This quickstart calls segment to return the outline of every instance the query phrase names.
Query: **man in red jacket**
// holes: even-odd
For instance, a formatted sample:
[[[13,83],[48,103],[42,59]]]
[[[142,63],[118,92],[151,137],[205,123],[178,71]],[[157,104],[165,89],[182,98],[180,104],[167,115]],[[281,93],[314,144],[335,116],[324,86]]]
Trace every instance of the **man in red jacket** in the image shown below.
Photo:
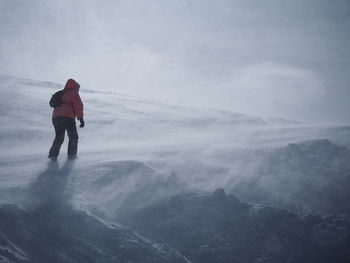
[[[49,153],[48,157],[52,160],[57,160],[61,146],[64,140],[65,132],[66,130],[69,138],[68,149],[68,159],[75,159],[77,155],[78,139],[78,135],[76,127],[75,119],[77,118],[80,122],[80,127],[83,128],[85,124],[83,117],[83,104],[79,95],[79,90],[80,86],[74,79],[69,79],[65,85],[64,92],[62,98],[62,104],[53,110],[52,119],[56,135]]]

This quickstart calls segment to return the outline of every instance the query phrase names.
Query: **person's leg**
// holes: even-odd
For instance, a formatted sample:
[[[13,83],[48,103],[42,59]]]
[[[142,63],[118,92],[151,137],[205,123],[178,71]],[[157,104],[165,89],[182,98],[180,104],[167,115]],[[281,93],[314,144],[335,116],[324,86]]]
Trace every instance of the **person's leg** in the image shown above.
[[[63,123],[61,118],[59,117],[57,118],[55,118],[52,120],[55,131],[55,138],[53,142],[52,146],[49,152],[49,158],[53,157],[56,158],[59,154],[60,149],[63,142],[64,141],[65,129],[64,123]]]
[[[76,124],[74,119],[70,119],[68,120],[67,121],[67,125],[66,127],[69,139],[68,148],[68,158],[71,159],[75,159],[77,155],[78,141],[78,135],[76,127]]]

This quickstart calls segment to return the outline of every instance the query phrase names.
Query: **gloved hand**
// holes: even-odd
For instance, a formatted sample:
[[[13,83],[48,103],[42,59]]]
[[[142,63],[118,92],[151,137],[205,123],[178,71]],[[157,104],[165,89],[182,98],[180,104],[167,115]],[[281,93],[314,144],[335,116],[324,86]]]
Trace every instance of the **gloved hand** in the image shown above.
[[[78,127],[83,128],[85,125],[85,123],[83,118],[82,117],[77,119],[80,121],[80,126]]]

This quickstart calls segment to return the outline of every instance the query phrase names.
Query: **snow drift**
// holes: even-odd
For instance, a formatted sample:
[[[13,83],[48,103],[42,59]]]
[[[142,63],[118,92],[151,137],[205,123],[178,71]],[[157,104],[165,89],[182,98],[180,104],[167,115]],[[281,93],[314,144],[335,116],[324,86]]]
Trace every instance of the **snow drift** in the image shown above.
[[[349,164],[350,126],[309,125],[287,120],[265,119],[232,112],[209,109],[199,109],[176,105],[166,102],[145,100],[116,93],[107,93],[81,88],[81,96],[85,105],[86,127],[79,131],[79,159],[75,162],[66,161],[66,145],[63,146],[57,164],[45,159],[54,135],[51,120],[51,110],[47,104],[51,95],[62,86],[54,83],[0,76],[0,88],[3,100],[0,109],[0,148],[0,233],[0,259],[5,262],[230,262],[347,262],[350,232],[348,214],[350,168]]]

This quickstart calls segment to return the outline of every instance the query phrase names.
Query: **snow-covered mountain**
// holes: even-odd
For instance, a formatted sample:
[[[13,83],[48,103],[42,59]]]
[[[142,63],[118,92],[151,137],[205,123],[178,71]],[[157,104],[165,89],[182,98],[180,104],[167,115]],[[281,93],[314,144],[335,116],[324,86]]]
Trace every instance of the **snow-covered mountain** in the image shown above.
[[[79,130],[79,159],[74,163],[66,161],[66,141],[62,148],[58,163],[50,163],[46,157],[54,135],[48,102],[52,94],[63,86],[55,83],[0,76],[0,89],[2,100],[0,107],[0,165],[0,260],[7,262],[233,262],[321,262],[346,262],[350,256],[345,248],[349,246],[350,228],[348,207],[350,180],[350,126],[309,125],[287,120],[265,119],[232,112],[175,105],[168,102],[147,100],[116,93],[108,93],[82,87],[80,93],[85,105],[85,128]],[[279,226],[296,224],[294,232],[272,226],[278,221]],[[315,250],[325,249],[328,254],[313,255]],[[305,213],[320,214],[305,219]],[[211,216],[217,218],[204,222],[200,221]],[[324,217],[330,213],[337,213],[332,218]],[[322,243],[317,243],[316,236],[321,237]],[[302,239],[304,249],[297,245]],[[301,236],[293,236],[298,230]],[[255,246],[247,249],[247,243]],[[257,239],[255,232],[261,233]]]

